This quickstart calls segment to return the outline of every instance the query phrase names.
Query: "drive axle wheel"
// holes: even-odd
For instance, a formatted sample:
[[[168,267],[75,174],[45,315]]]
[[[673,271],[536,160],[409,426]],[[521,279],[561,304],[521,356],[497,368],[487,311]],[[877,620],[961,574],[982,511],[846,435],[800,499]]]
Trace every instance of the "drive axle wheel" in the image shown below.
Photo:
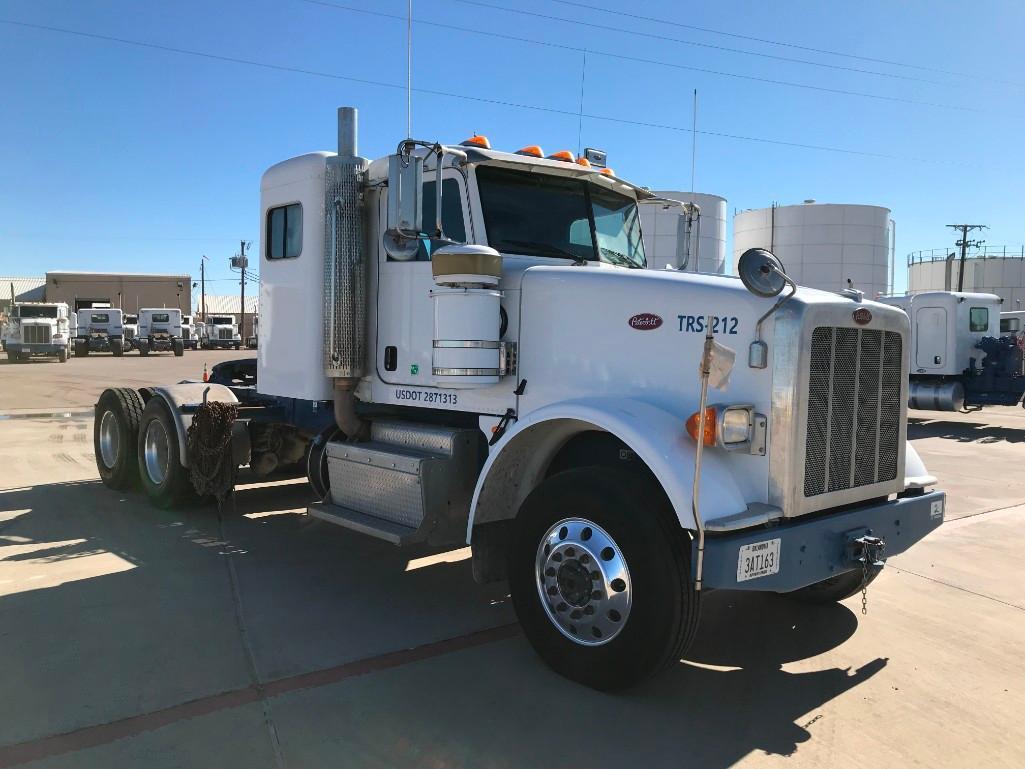
[[[661,488],[649,477],[619,468],[589,467],[564,471],[542,482],[525,500],[515,521],[508,570],[513,603],[525,634],[538,653],[555,671],[575,681],[600,690],[626,689],[679,660],[694,635],[698,618],[698,599],[690,580],[690,538],[680,526]]]
[[[141,417],[138,434],[137,449],[138,468],[143,487],[152,502],[158,507],[167,508],[178,506],[194,495],[188,470],[181,465],[177,431],[170,413],[162,398],[154,395],[147,403]]]
[[[133,487],[138,479],[138,467],[135,450],[140,419],[143,411],[143,403],[137,392],[129,388],[106,389],[102,394],[95,408],[94,433],[94,450],[99,474],[104,484],[112,489],[123,490]]]

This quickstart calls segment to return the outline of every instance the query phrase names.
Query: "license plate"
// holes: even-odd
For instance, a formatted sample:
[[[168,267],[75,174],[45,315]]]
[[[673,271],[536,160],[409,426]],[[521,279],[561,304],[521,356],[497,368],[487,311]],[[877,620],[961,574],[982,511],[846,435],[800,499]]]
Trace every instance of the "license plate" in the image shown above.
[[[739,550],[737,570],[737,583],[774,574],[779,572],[779,558],[781,539],[777,538],[742,546]]]

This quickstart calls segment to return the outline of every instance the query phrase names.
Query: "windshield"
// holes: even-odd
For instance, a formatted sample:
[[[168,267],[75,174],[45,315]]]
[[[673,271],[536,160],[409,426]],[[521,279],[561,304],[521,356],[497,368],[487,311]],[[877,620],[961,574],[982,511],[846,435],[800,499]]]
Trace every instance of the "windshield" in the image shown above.
[[[477,182],[489,245],[500,251],[526,255],[556,257],[593,261],[598,260],[627,267],[644,267],[645,258],[636,203],[633,199],[580,179],[514,170],[491,166],[477,168]]]
[[[108,323],[110,319],[109,314],[105,313],[92,313],[90,316],[90,323],[95,324],[104,324]]]
[[[58,307],[21,306],[17,308],[17,316],[23,319],[34,318],[47,318],[54,319],[58,317]]]
[[[152,316],[152,323],[170,323],[170,317],[168,313],[153,313]]]
[[[137,315],[124,315],[124,322],[130,324],[137,324]]]
[[[215,325],[233,325],[234,321],[233,317],[227,316],[212,316],[209,322]]]

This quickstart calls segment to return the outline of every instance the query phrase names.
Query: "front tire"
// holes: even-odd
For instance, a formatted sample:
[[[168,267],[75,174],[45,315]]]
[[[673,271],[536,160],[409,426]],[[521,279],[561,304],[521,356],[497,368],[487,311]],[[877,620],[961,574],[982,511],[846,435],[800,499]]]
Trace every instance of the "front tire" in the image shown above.
[[[115,339],[110,341],[110,348],[111,352],[114,357],[122,357],[124,350],[123,345],[121,340]]]
[[[85,357],[88,353],[88,349],[87,342],[84,340],[76,339],[74,343],[74,357]]]
[[[138,350],[141,357],[146,357],[149,353],[149,348],[148,343],[144,341],[140,341],[138,344]]]
[[[138,393],[129,387],[104,390],[95,408],[94,433],[94,450],[98,471],[105,486],[117,490],[125,490],[135,486],[139,477],[136,450],[140,420],[143,412],[143,403]]]
[[[184,342],[180,339],[174,339],[172,342],[172,346],[173,352],[176,357],[182,357],[184,354]]]
[[[544,481],[526,498],[515,521],[508,571],[513,602],[524,632],[540,656],[559,674],[595,689],[612,691],[630,687],[680,660],[693,637],[698,621],[698,597],[691,584],[689,535],[680,528],[670,504],[653,479],[620,468],[592,467],[564,471]]]
[[[177,431],[167,406],[161,397],[155,395],[147,403],[140,419],[137,444],[137,459],[139,475],[144,489],[153,504],[164,509],[179,506],[194,495],[187,469],[181,465]]]
[[[58,350],[58,360],[61,364],[67,362],[68,356],[68,352],[67,348],[62,348]]]

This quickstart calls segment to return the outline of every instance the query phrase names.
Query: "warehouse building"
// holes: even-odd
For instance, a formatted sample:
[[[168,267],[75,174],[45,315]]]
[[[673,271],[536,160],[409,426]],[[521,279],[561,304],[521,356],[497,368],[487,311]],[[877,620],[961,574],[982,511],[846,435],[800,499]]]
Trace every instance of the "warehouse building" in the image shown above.
[[[45,283],[45,299],[50,302],[66,302],[72,310],[99,305],[106,305],[123,308],[126,312],[135,313],[142,307],[177,307],[186,312],[192,303],[192,279],[186,274],[160,275],[156,274],[102,273],[92,272],[47,272]]]

